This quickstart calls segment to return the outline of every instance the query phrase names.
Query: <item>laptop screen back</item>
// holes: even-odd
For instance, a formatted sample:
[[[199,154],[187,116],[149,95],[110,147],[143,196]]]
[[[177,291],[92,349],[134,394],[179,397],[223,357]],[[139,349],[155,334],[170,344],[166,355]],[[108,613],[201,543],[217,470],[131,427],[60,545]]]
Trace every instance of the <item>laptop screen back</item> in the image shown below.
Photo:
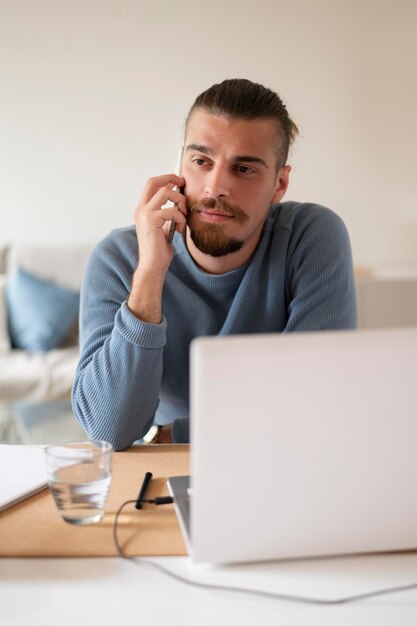
[[[414,496],[417,471],[417,329],[281,335],[258,335],[199,338],[191,346],[191,419],[192,479],[191,520],[193,559],[197,562],[219,563],[406,549],[417,547],[417,500]]]

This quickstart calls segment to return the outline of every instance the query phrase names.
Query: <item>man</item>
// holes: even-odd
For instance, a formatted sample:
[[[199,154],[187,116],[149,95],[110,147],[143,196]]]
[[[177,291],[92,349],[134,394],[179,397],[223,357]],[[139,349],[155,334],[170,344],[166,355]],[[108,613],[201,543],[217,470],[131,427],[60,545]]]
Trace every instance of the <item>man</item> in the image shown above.
[[[170,174],[149,179],[135,213],[135,226],[114,231],[97,246],[87,266],[81,298],[81,356],[73,388],[73,409],[90,437],[111,441],[116,449],[123,449],[145,436],[154,443],[189,441],[189,345],[194,336],[265,332],[309,331],[354,328],[356,324],[355,292],[349,239],[343,223],[333,212],[317,205],[281,201],[287,189],[291,167],[287,163],[288,150],[297,130],[280,98],[269,88],[239,78],[214,85],[197,98],[187,118],[181,176]],[[172,244],[167,240],[172,220],[176,229]],[[228,376],[222,370],[212,376]],[[171,200],[173,208],[164,207]]]

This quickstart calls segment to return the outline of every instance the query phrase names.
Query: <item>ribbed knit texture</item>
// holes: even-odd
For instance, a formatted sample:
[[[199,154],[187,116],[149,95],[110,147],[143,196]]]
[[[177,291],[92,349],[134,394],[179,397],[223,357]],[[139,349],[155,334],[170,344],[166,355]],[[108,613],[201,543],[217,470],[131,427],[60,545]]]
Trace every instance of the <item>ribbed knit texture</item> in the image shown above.
[[[81,356],[73,387],[73,410],[90,437],[110,441],[117,451],[126,448],[145,434],[154,421],[159,424],[172,423],[174,442],[188,442],[189,435],[189,344],[197,336],[254,333],[351,329],[356,327],[356,301],[350,244],[346,229],[340,218],[328,209],[317,205],[286,202],[271,207],[260,242],[250,262],[237,270],[221,275],[210,275],[200,270],[189,255],[182,236],[176,233],[173,242],[175,253],[167,274],[163,294],[163,321],[158,325],[144,323],[131,314],[126,304],[138,258],[137,240],[134,226],[114,231],[97,245],[91,256],[85,273],[81,296],[80,325]]]

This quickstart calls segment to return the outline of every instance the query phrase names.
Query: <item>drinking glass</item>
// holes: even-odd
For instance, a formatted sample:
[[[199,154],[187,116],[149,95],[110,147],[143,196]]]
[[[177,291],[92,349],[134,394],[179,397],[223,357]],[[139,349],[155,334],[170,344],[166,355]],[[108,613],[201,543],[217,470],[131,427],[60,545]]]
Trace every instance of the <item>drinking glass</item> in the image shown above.
[[[113,448],[111,444],[104,441],[92,440],[83,442],[68,443],[49,446],[45,449],[48,483],[58,510],[64,520],[70,524],[79,525],[93,524],[99,522],[103,517],[112,478],[112,464]]]

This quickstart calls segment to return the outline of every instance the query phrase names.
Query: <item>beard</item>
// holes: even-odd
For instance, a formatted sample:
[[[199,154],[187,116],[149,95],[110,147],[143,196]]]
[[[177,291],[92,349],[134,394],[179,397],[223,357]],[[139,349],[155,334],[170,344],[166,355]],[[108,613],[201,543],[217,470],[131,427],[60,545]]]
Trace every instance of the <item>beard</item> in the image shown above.
[[[227,235],[224,231],[224,224],[220,223],[211,223],[201,222],[198,218],[194,219],[196,214],[205,208],[217,209],[226,215],[231,216],[239,223],[243,224],[249,219],[247,214],[238,206],[234,206],[220,199],[210,198],[198,200],[186,195],[187,209],[187,224],[189,228],[191,239],[196,247],[203,253],[213,257],[221,257],[238,251],[242,248],[244,241]]]

